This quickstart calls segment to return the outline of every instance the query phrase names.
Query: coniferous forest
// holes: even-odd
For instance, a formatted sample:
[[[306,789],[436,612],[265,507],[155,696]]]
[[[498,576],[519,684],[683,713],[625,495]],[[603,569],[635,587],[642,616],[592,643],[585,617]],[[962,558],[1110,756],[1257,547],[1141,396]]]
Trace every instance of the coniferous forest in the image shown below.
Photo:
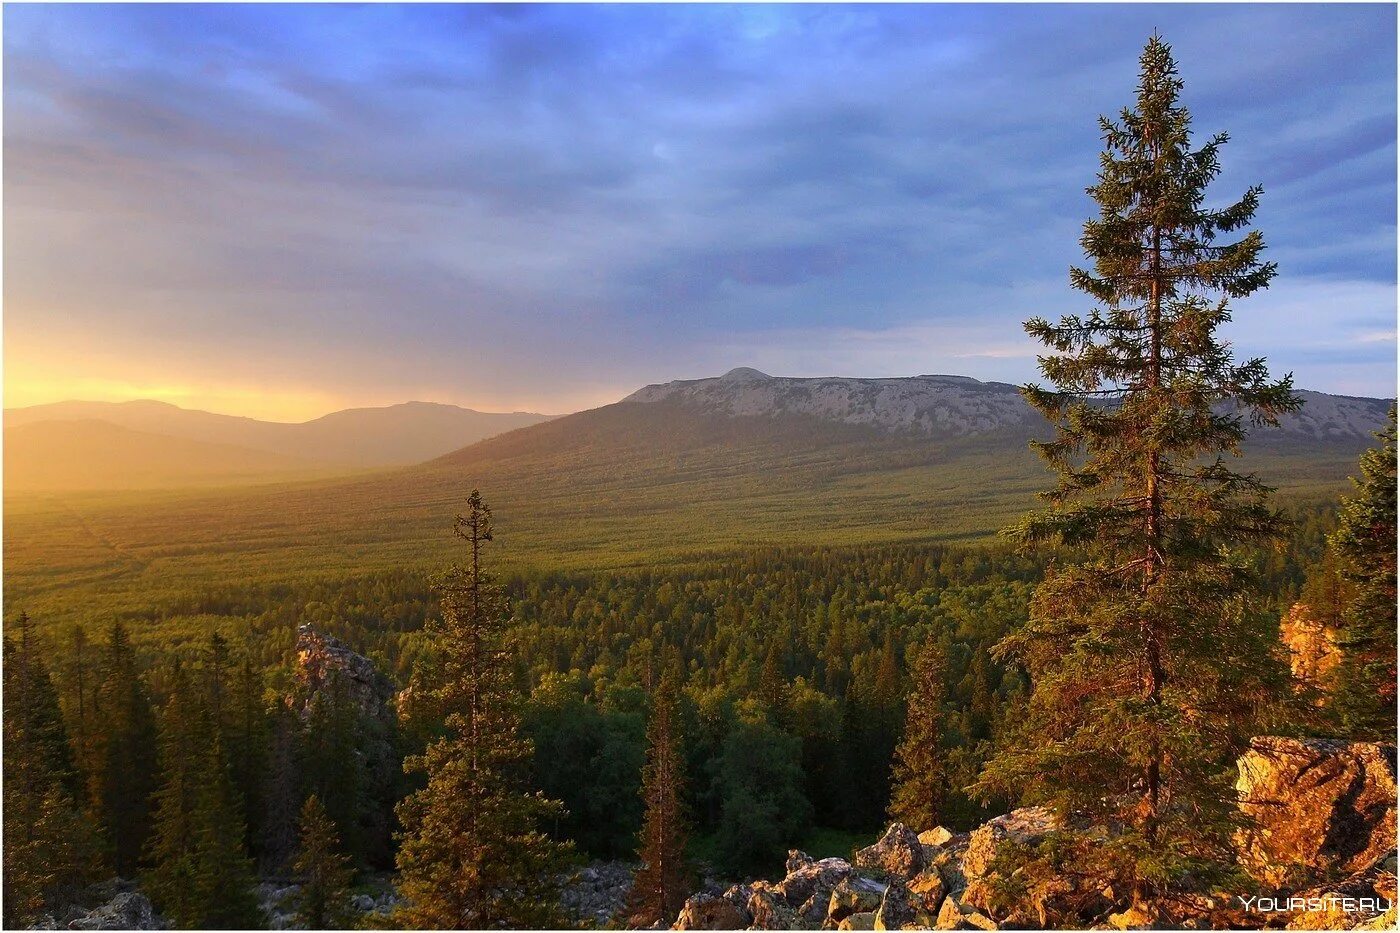
[[[1332,494],[1281,493],[1237,456],[1253,437],[1306,409],[1290,377],[1223,336],[1233,312],[1278,274],[1255,222],[1265,192],[1216,184],[1232,153],[1226,135],[1196,136],[1171,47],[1157,35],[1145,43],[1133,103],[1101,124],[1102,162],[1083,166],[1093,209],[1063,303],[1080,313],[1026,321],[1043,375],[1022,394],[1040,417],[1032,442],[1046,469],[1020,520],[993,539],[749,544],[717,539],[708,549],[653,562],[643,550],[606,569],[517,562],[488,488],[459,488],[457,513],[440,516],[453,559],[332,573],[226,573],[54,621],[7,597],[4,638],[4,926],[63,925],[127,898],[175,928],[741,928],[1281,927],[1284,921],[1241,907],[1242,895],[1394,891],[1395,808],[1383,804],[1386,757],[1393,798],[1396,725],[1396,410]],[[1360,796],[1382,787],[1364,826],[1327,813],[1240,849],[1263,819],[1241,803],[1241,756],[1263,755],[1260,737],[1330,759]],[[625,880],[604,915],[579,902],[580,880],[618,869]],[[1394,907],[1341,916],[1336,923],[1394,922]]]

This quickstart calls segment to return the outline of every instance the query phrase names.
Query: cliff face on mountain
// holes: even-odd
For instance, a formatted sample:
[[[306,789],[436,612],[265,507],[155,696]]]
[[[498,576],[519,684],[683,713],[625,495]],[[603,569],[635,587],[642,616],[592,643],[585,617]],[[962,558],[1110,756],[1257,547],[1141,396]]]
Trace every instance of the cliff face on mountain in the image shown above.
[[[1062,826],[1055,814],[1040,808],[1018,809],[962,834],[938,826],[920,833],[898,822],[876,843],[845,857],[814,858],[800,851],[790,852],[785,877],[777,881],[757,881],[699,892],[688,900],[676,920],[674,929],[832,929],[841,930],[1103,928],[1394,929],[1396,822],[1395,745],[1259,737],[1238,763],[1240,806],[1247,825],[1237,839],[1240,861],[1257,881],[1251,890],[1191,892],[1161,904],[1132,905],[1124,892],[1101,889],[1085,878],[1068,874],[1039,889],[1046,892],[1038,902],[1008,905],[997,896],[1020,870],[999,860],[1009,842],[1032,846],[1050,839]]]
[[[820,377],[816,378],[774,377],[750,368],[738,368],[719,377],[649,385],[628,396],[623,402],[645,404],[667,401],[731,416],[762,416],[805,415],[824,420],[933,437],[956,437],[1019,429],[1044,429],[1044,419],[1025,402],[1016,386],[955,375],[927,375],[899,378]],[[1283,435],[1322,440],[1367,440],[1384,422],[1389,401],[1302,391],[1303,410],[1283,420],[1278,431]]]

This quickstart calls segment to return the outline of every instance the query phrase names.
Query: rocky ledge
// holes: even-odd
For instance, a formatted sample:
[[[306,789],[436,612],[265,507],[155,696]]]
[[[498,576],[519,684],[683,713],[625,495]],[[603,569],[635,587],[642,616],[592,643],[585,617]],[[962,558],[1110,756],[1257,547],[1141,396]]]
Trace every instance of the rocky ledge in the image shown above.
[[[999,854],[1008,841],[1032,846],[1062,828],[1055,814],[1042,808],[1020,808],[962,834],[940,827],[918,833],[901,823],[892,824],[878,842],[845,858],[815,859],[797,850],[789,853],[786,876],[778,881],[755,881],[691,896],[679,914],[673,929],[980,930],[1096,927],[1123,929],[1394,929],[1396,925],[1396,751],[1394,745],[1260,737],[1239,761],[1239,803],[1250,827],[1238,837],[1241,864],[1257,878],[1257,890],[1182,897],[1152,912],[1131,907],[1112,891],[1093,889],[1085,879],[1063,878],[1054,895],[1055,916],[1027,905],[1007,909],[994,904]]]

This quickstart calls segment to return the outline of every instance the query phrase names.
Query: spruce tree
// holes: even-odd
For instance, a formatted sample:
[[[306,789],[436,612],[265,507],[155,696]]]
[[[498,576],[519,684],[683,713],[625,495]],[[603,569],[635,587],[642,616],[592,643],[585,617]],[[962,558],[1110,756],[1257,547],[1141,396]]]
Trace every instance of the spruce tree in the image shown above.
[[[299,818],[299,851],[292,869],[301,884],[297,913],[300,922],[305,929],[342,929],[348,927],[352,918],[349,907],[350,885],[355,875],[349,857],[342,852],[335,826],[317,796],[313,794],[305,801]]]
[[[1283,525],[1259,479],[1229,468],[1251,424],[1270,424],[1299,407],[1290,378],[1272,381],[1263,358],[1237,364],[1216,330],[1230,320],[1229,302],[1266,286],[1275,273],[1258,230],[1221,241],[1250,223],[1259,202],[1260,187],[1221,209],[1205,206],[1206,188],[1218,176],[1225,133],[1192,150],[1190,113],[1178,100],[1182,86],[1169,46],[1155,35],[1142,51],[1136,107],[1100,123],[1106,147],[1091,195],[1100,207],[1080,241],[1094,268],[1071,270],[1071,284],[1099,303],[1088,315],[1027,322],[1026,330],[1048,348],[1039,365],[1053,389],[1029,384],[1022,393],[1056,428],[1054,440],[1034,445],[1059,479],[1043,497],[1049,507],[1011,530],[1023,545],[1061,545],[1071,560],[1050,570],[1035,592],[1028,624],[998,644],[996,655],[1023,665],[1034,687],[1026,712],[981,778],[981,789],[1078,814],[1122,831],[1098,846],[1085,834],[1079,864],[1087,872],[1089,851],[1117,890],[1130,890],[1138,900],[1194,870],[1201,879],[1230,862],[1233,758],[1248,737],[1256,708],[1287,682],[1272,650],[1277,633],[1248,600],[1250,576],[1235,548],[1276,537]]]
[[[104,652],[102,678],[97,691],[94,758],[97,768],[89,778],[91,807],[107,840],[113,871],[128,879],[136,874],[150,829],[150,799],[157,786],[157,728],[154,713],[128,635],[121,623],[113,623]]]
[[[156,795],[155,823],[149,854],[152,867],[144,883],[158,909],[182,928],[234,929],[261,926],[263,919],[252,891],[254,880],[251,864],[242,846],[245,835],[240,797],[233,785],[226,755],[205,696],[192,688],[182,666],[177,666],[172,678],[171,693],[161,723],[160,753],[164,781]]]
[[[946,658],[942,647],[930,638],[917,654],[913,667],[913,689],[908,699],[904,732],[895,753],[889,816],[911,827],[917,832],[935,827],[943,820],[949,779],[945,771],[945,751],[942,745],[943,721],[942,705],[946,695],[945,678]]]
[[[509,609],[503,590],[484,566],[484,550],[493,540],[492,515],[478,491],[473,490],[453,530],[468,546],[467,564],[451,568],[441,582],[441,618],[430,621],[428,631],[435,639],[434,683],[414,683],[412,689],[429,694],[429,702],[446,713],[446,735],[433,742],[422,755],[406,759],[405,769],[426,772],[427,785],[402,801],[397,810],[403,829],[398,857],[401,893],[407,898],[401,919],[408,926],[430,928],[548,927],[558,920],[557,877],[569,848],[550,839],[539,828],[562,817],[561,804],[526,790],[533,748],[522,735],[507,632]]]
[[[641,795],[645,804],[639,854],[641,865],[635,874],[626,904],[629,926],[640,928],[674,920],[689,893],[691,873],[683,855],[689,830],[682,802],[685,791],[685,761],[681,741],[678,708],[678,688],[675,675],[669,671],[663,675],[654,695],[650,720],[647,727],[647,760],[643,769]]]
[[[1339,644],[1342,653],[1336,674],[1335,709],[1348,735],[1390,742],[1396,739],[1397,668],[1396,647],[1397,613],[1397,458],[1396,409],[1391,406],[1388,426],[1376,435],[1380,444],[1361,454],[1359,478],[1353,478],[1354,493],[1342,502],[1338,527],[1329,542],[1341,565],[1341,573],[1352,589],[1342,615]]]
[[[35,920],[43,911],[55,909],[99,873],[101,862],[89,822],[83,818],[73,796],[73,772],[57,697],[26,615],[21,614],[16,624],[20,633],[17,643],[4,642],[3,802],[4,926],[12,930]]]

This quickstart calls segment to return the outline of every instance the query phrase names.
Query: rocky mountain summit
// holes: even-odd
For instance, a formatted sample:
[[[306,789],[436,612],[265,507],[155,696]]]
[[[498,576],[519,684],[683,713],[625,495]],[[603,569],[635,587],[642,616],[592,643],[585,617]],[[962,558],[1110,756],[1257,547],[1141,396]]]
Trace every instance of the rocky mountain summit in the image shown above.
[[[1392,745],[1269,737],[1258,737],[1239,762],[1240,807],[1250,827],[1237,838],[1241,859],[1258,886],[1245,892],[1206,891],[1175,897],[1169,905],[1132,906],[1120,893],[1100,889],[1085,877],[1062,877],[1039,902],[1007,905],[999,893],[1013,887],[1018,869],[999,860],[1008,841],[1031,847],[1051,839],[1062,824],[1044,808],[1020,808],[962,834],[938,827],[919,833],[901,823],[892,824],[878,842],[845,858],[816,859],[796,850],[789,853],[786,877],[774,882],[760,880],[701,892],[688,899],[673,929],[983,930],[1063,928],[1166,929],[1393,929],[1396,924],[1396,748]]]
[[[1006,429],[1044,428],[1044,420],[1022,400],[1017,386],[954,375],[925,375],[895,378],[818,377],[814,378],[775,377],[743,366],[718,377],[648,385],[622,400],[626,403],[676,403],[734,416],[761,416],[804,415],[847,424],[871,426],[886,431],[936,437],[971,436]],[[1319,439],[1364,439],[1383,425],[1389,401],[1303,391],[1304,409],[1283,421],[1281,432]]]

